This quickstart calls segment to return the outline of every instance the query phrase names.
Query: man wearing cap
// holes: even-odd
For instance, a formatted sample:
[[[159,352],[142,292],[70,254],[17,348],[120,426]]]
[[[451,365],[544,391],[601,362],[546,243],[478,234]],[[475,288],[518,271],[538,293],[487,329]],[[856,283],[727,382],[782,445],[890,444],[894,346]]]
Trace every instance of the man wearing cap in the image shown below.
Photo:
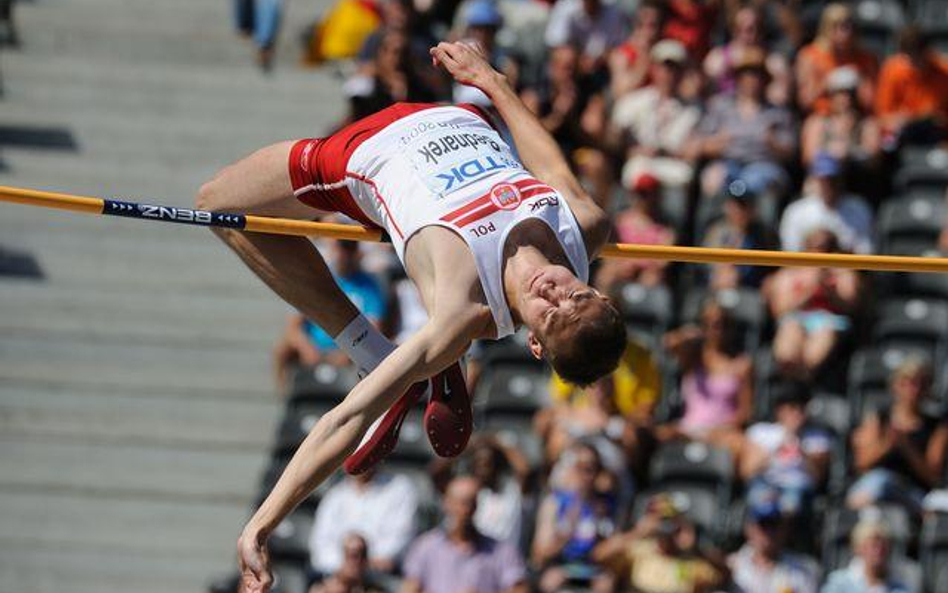
[[[895,563],[891,562],[892,558],[892,546],[890,530],[882,518],[869,515],[860,519],[851,535],[853,558],[848,566],[836,570],[831,573],[820,593],[913,593],[919,590],[920,576],[917,565],[904,558]]]
[[[623,183],[627,186],[632,185],[643,172],[649,172],[659,179],[665,187],[683,187],[690,183],[694,172],[692,164],[683,158],[683,149],[700,116],[699,110],[695,107],[684,103],[678,95],[679,83],[688,59],[684,45],[677,41],[666,39],[654,44],[650,56],[653,64],[651,74],[652,84],[618,99],[613,109],[611,121],[616,133],[625,137],[624,145],[630,146],[622,173]]]
[[[504,19],[495,0],[474,0],[463,5],[464,29],[462,34],[464,41],[476,43],[494,68],[505,75],[512,84],[516,87],[517,76],[516,65],[496,44],[497,33],[503,27]],[[452,92],[454,103],[470,103],[485,107],[491,107],[491,100],[481,91],[473,87],[455,83]]]
[[[873,249],[873,216],[869,207],[862,198],[851,194],[843,194],[842,182],[842,162],[828,153],[820,153],[814,159],[809,171],[809,178],[805,187],[809,193],[789,205],[782,216],[780,227],[780,236],[782,248],[787,251],[802,251],[806,235],[815,230],[824,229],[834,232],[843,250],[858,253],[871,253]]]
[[[758,48],[747,48],[734,64],[735,88],[733,93],[721,93],[712,98],[709,107],[698,128],[696,138],[690,149],[696,158],[706,158],[715,161],[705,169],[702,179],[702,191],[705,196],[716,195],[728,180],[743,179],[753,192],[759,194],[769,190],[781,192],[785,190],[789,180],[783,165],[796,154],[796,130],[791,113],[785,108],[768,105],[765,96],[769,74],[766,68],[764,52]]]
[[[563,0],[554,4],[545,34],[546,45],[552,48],[568,45],[576,49],[580,55],[580,66],[584,74],[591,74],[605,65],[604,61],[609,51],[621,44],[625,38],[628,30],[628,18],[614,3],[603,0]]]
[[[816,593],[819,581],[819,566],[815,560],[807,556],[790,552],[785,549],[785,542],[788,532],[788,524],[775,498],[749,502],[744,531],[746,542],[738,551],[730,556],[729,560],[735,593],[784,593],[788,591],[795,593]]]

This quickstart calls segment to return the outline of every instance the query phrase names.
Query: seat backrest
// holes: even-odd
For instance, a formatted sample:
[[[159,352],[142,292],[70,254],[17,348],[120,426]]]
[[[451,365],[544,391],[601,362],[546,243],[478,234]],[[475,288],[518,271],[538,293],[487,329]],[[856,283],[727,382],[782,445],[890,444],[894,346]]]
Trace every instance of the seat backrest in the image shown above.
[[[885,202],[880,209],[877,226],[883,245],[887,248],[890,243],[898,239],[909,238],[916,240],[924,238],[935,241],[948,214],[948,209],[943,196],[931,195],[911,195],[904,198]]]
[[[339,367],[328,364],[323,363],[310,367],[302,367],[291,377],[290,396],[292,400],[305,399],[342,401],[359,380],[354,368],[348,367]]]
[[[692,484],[711,486],[720,490],[728,499],[733,487],[734,475],[734,464],[732,456],[729,451],[699,442],[673,442],[661,446],[655,453],[652,460],[649,473],[651,484],[660,486]]]
[[[476,400],[483,402],[477,406],[486,414],[502,412],[526,414],[532,414],[549,402],[549,376],[544,370],[533,367],[517,365],[499,365],[485,371],[485,375],[478,382]]]
[[[930,346],[943,342],[948,338],[948,303],[939,300],[916,298],[900,298],[885,301],[880,308],[877,322],[873,332],[874,337],[879,340],[895,338],[928,344]]]
[[[402,424],[398,442],[390,455],[391,459],[424,466],[433,458],[433,452],[428,442],[423,425],[423,415],[421,410],[417,408],[409,412]]]
[[[948,301],[948,275],[935,273],[917,273],[904,275],[904,282],[900,284],[902,293],[925,298],[940,299],[944,301]]]
[[[662,333],[670,327],[673,320],[674,312],[670,290],[664,286],[647,287],[636,283],[629,283],[621,288],[619,299],[619,305],[625,319],[635,326],[646,325],[651,333]]]

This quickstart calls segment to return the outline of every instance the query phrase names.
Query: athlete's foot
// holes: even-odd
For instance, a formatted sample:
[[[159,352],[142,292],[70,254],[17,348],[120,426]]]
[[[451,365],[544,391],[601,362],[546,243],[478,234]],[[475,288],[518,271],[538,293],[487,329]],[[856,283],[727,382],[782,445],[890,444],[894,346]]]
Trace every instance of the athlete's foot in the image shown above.
[[[454,457],[460,454],[466,446],[473,430],[473,416],[471,399],[468,393],[464,376],[459,361],[431,379],[432,389],[431,396],[424,415],[424,426],[430,442],[436,454],[442,457]]]
[[[356,451],[345,460],[343,467],[348,474],[354,475],[364,473],[380,462],[391,453],[397,444],[401,426],[408,413],[424,395],[428,386],[428,381],[423,381],[415,384],[382,416],[370,427]]]

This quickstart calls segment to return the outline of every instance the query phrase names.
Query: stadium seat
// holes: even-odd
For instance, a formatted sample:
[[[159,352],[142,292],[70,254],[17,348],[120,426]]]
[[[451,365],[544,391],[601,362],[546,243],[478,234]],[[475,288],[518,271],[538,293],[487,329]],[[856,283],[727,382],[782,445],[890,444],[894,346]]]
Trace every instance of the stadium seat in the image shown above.
[[[282,474],[292,455],[287,454],[285,455],[277,455],[271,458],[269,463],[261,478],[260,487],[257,503],[261,502],[270,492]],[[300,505],[299,509],[304,509],[311,513],[314,512],[318,504],[325,492],[338,482],[342,475],[338,472],[322,482]]]
[[[292,561],[304,561],[309,559],[309,552],[308,543],[315,514],[309,510],[301,507],[294,511],[281,522],[273,531],[269,540],[271,557],[275,560]]]
[[[948,580],[948,513],[934,513],[924,516],[919,545],[919,554],[925,576],[926,583],[930,591],[938,591],[939,584],[944,588],[940,590],[948,592],[948,582],[940,582]]]
[[[894,299],[884,302],[878,310],[878,319],[873,331],[873,336],[878,344],[885,344],[891,342],[914,345],[928,350],[932,362],[940,362],[948,335],[948,303],[941,300],[928,300],[916,298]]]
[[[290,384],[290,393],[291,403],[300,400],[319,400],[336,402],[341,401],[358,382],[358,378],[354,369],[350,367],[342,368],[327,364],[320,364],[313,367],[302,367],[293,374]]]
[[[674,320],[674,309],[670,290],[664,286],[648,287],[635,283],[629,283],[622,287],[619,297],[619,306],[627,323],[634,329],[648,334],[660,336],[670,328]]]
[[[940,255],[937,249],[937,245],[931,238],[927,237],[916,238],[910,237],[895,237],[886,241],[880,245],[880,252],[887,255],[898,255],[915,256],[936,257]]]
[[[730,502],[734,487],[734,461],[729,451],[699,442],[682,442],[670,442],[658,448],[652,458],[649,473],[649,481],[652,486],[665,489],[678,489],[684,487],[693,487],[716,492],[720,504],[725,509]]]
[[[948,275],[936,273],[916,273],[914,274],[905,274],[903,280],[899,285],[900,294],[926,298],[939,299],[948,303]]]
[[[906,559],[913,535],[913,527],[911,518],[907,510],[899,506],[891,505],[869,508],[860,511],[844,508],[840,504],[832,506],[827,512],[824,521],[822,543],[822,558],[824,570],[830,571],[843,566],[851,560],[850,536],[862,513],[880,513],[890,531],[893,557]]]
[[[758,290],[739,288],[735,289],[718,290],[714,295],[714,299],[730,314],[742,341],[743,348],[748,351],[753,352],[759,347],[767,317],[763,302]],[[688,292],[682,307],[682,322],[697,322],[700,317],[701,308],[711,294],[711,290],[696,287]]]
[[[695,224],[695,235],[697,244],[702,244],[711,225],[723,216],[723,208],[726,197],[721,194],[716,196],[701,199],[698,203]],[[757,215],[761,222],[768,228],[778,228],[781,202],[778,194],[767,192],[757,196],[756,203]]]
[[[483,367],[489,367],[502,364],[513,364],[538,368],[543,368],[544,363],[533,356],[527,347],[527,329],[521,329],[513,335],[498,341],[490,341],[486,340],[478,342],[478,347],[482,349],[480,353],[480,357]]]
[[[433,457],[433,452],[424,431],[422,409],[417,407],[406,416],[401,428],[398,443],[390,455],[391,460],[424,468]]]
[[[909,147],[904,148],[901,153],[901,165],[895,176],[894,183],[898,193],[925,196],[943,196],[944,189],[948,184],[948,152],[941,148],[919,147]]]
[[[948,28],[948,5],[942,0],[916,0],[910,3],[913,8],[914,17],[915,22],[919,23],[928,28]]]
[[[661,198],[660,208],[661,214],[665,221],[675,229],[678,236],[682,236],[688,225],[690,212],[688,192],[683,189],[677,188],[663,188]]]
[[[884,203],[880,209],[877,224],[877,228],[883,251],[890,252],[889,245],[895,241],[909,239],[919,242],[924,240],[934,246],[944,223],[948,218],[948,207],[943,194],[936,196],[914,195]]]
[[[538,410],[549,402],[549,378],[546,372],[531,366],[508,365],[485,369],[484,375],[479,381],[476,389],[475,400],[478,414],[486,418],[496,414],[500,414],[530,417]]]
[[[273,581],[271,593],[306,593],[308,580],[307,568],[308,562],[299,562],[301,561],[287,562],[275,562],[272,567]]]
[[[278,454],[293,453],[313,427],[318,419],[333,407],[333,403],[326,401],[298,400],[292,405],[287,406],[284,416],[278,427],[274,451]]]
[[[856,25],[859,31],[860,42],[881,58],[892,53],[896,48],[896,33],[904,25],[905,17],[902,5],[894,0],[860,0],[854,5]]]

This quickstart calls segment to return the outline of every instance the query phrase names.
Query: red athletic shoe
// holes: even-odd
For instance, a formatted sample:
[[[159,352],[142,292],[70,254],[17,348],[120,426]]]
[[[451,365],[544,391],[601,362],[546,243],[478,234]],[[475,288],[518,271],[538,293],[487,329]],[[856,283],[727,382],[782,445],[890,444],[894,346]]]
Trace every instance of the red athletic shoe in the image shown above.
[[[397,444],[401,426],[407,415],[412,408],[424,395],[428,387],[428,381],[423,381],[414,384],[408,391],[393,404],[391,408],[370,427],[356,451],[348,457],[342,465],[347,474],[354,475],[364,473],[377,464],[390,454]]]
[[[473,422],[472,403],[466,387],[466,382],[459,362],[431,378],[432,392],[424,416],[424,426],[430,442],[436,454],[442,457],[455,457],[464,450],[473,431]]]

